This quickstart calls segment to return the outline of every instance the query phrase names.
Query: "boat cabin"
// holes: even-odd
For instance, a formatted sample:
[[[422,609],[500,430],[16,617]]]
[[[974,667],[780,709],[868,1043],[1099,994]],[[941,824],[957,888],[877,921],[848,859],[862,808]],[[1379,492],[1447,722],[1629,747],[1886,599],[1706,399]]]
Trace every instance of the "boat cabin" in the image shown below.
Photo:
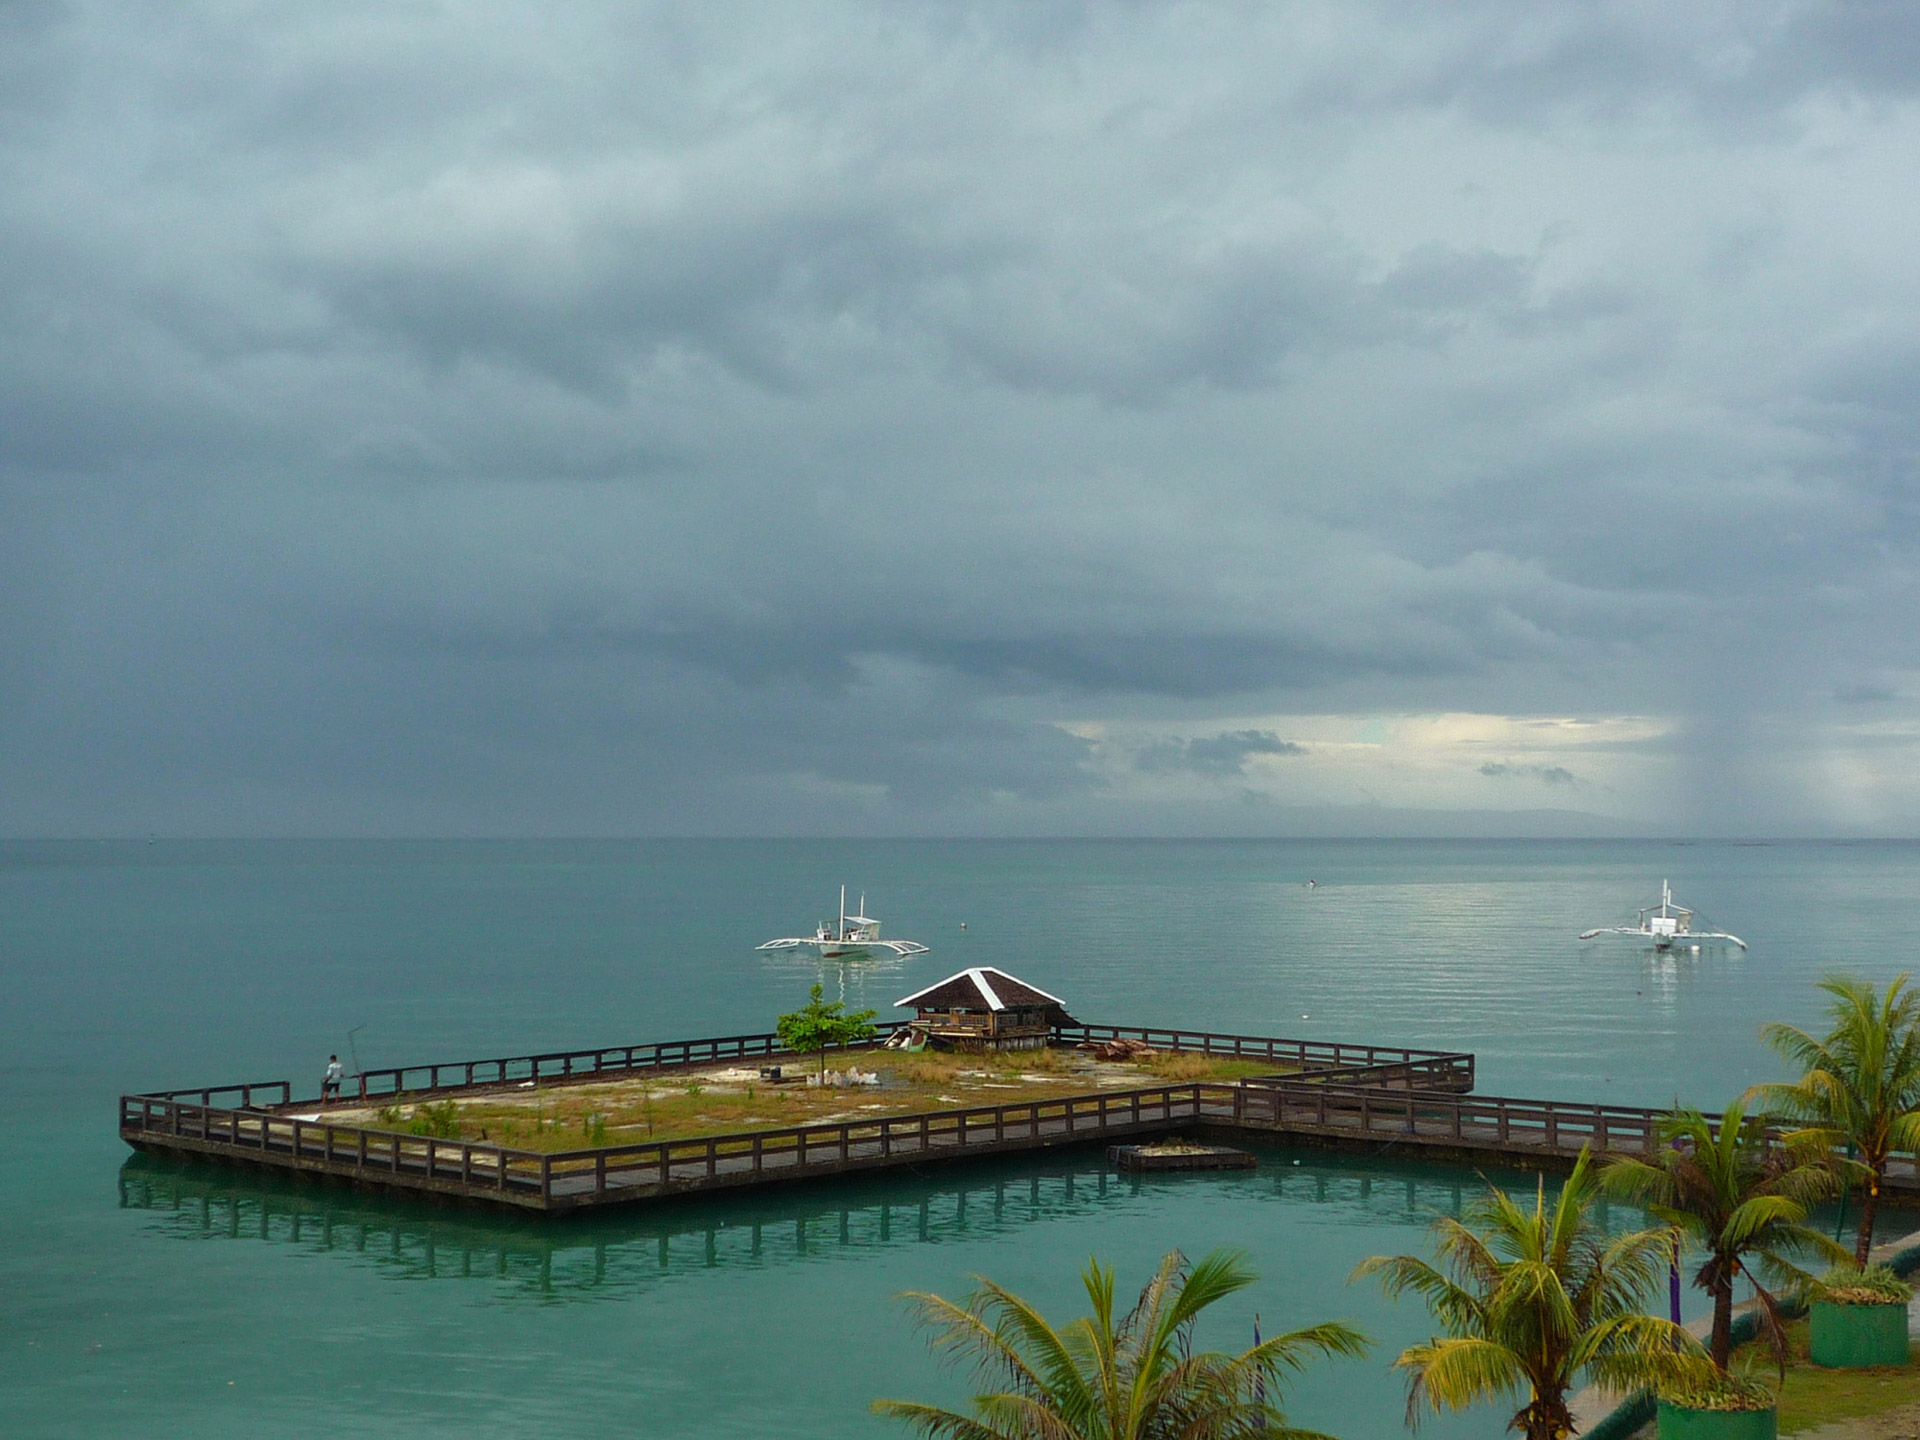
[[[944,1049],[978,1050],[987,1049],[1017,1050],[1045,1048],[1056,1024],[1072,1024],[1060,999],[991,966],[967,969],[894,1003],[900,1007],[916,1009],[916,1017],[907,1027],[922,1042]]]

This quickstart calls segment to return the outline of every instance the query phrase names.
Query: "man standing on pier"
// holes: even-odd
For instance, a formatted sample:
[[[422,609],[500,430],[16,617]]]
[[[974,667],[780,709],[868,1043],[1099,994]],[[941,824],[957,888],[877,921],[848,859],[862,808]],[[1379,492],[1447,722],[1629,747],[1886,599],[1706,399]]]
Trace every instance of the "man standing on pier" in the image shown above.
[[[335,1099],[339,1099],[343,1074],[343,1068],[336,1054],[331,1054],[322,1083],[321,1098],[324,1104],[330,1096]]]

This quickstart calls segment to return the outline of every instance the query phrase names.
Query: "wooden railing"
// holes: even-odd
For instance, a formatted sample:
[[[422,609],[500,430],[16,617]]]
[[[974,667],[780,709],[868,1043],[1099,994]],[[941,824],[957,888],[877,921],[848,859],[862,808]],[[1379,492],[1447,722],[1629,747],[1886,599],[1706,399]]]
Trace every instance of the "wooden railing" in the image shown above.
[[[347,1094],[362,1101],[410,1098],[509,1085],[575,1082],[734,1061],[761,1061],[797,1058],[772,1032],[366,1070],[348,1079]],[[1139,1039],[1157,1048],[1288,1064],[1350,1083],[1408,1084],[1398,1073],[1430,1082],[1437,1089],[1471,1089],[1474,1057],[1449,1052],[1147,1027],[1073,1025],[1054,1028],[1054,1041],[1065,1045],[1122,1038]],[[152,1099],[197,1099],[205,1107],[221,1096],[237,1096],[242,1109],[257,1105],[271,1091],[279,1094],[263,1103],[294,1105],[290,1082],[278,1081],[247,1085],[148,1092]],[[910,1022],[891,1021],[876,1025],[876,1044]],[[866,1043],[843,1048],[869,1049]],[[297,1103],[318,1103],[317,1096]]]
[[[280,1080],[271,1082],[255,1082],[248,1084],[218,1087],[203,1087],[151,1093],[146,1099],[175,1100],[197,1096],[199,1105],[212,1106],[215,1096],[238,1096],[239,1109],[254,1108],[258,1102],[255,1097],[273,1094],[265,1103],[272,1104],[291,1104],[291,1086],[289,1081]]]
[[[664,1186],[683,1181],[712,1181],[728,1175],[746,1179],[811,1167],[838,1168],[854,1161],[884,1162],[899,1157],[934,1157],[974,1149],[1097,1138],[1110,1132],[1232,1118],[1237,1087],[1202,1082],[1025,1102],[960,1108],[905,1115],[559,1153],[548,1157],[559,1190],[602,1196],[621,1185]]]
[[[129,1138],[184,1139],[272,1164],[331,1171],[426,1188],[459,1188],[513,1199],[589,1203],[615,1189],[709,1182],[724,1176],[749,1181],[773,1173],[838,1168],[852,1161],[886,1162],[906,1155],[933,1158],[1015,1142],[1092,1139],[1110,1131],[1232,1117],[1237,1087],[1201,1083],[943,1111],[546,1154],[456,1140],[424,1137],[143,1096],[122,1096],[121,1130]]]
[[[265,1111],[208,1106],[154,1096],[122,1096],[120,1121],[123,1135],[186,1139],[266,1161],[301,1166],[314,1162],[336,1172],[389,1177],[413,1182],[458,1181],[463,1188],[543,1195],[548,1156],[486,1144],[411,1135],[281,1116]]]
[[[1472,1091],[1475,1081],[1475,1057],[1468,1053],[1434,1055],[1429,1058],[1371,1064],[1353,1064],[1265,1076],[1250,1077],[1243,1083],[1259,1086],[1305,1083],[1465,1093]]]
[[[1406,1143],[1516,1152],[1541,1152],[1572,1158],[1585,1145],[1597,1152],[1653,1153],[1661,1144],[1660,1129],[1671,1110],[1493,1096],[1468,1096],[1321,1083],[1297,1078],[1254,1082],[1238,1087],[1243,1098],[1235,1113],[1236,1122],[1288,1132],[1316,1132],[1389,1143]],[[1901,1189],[1920,1187],[1920,1158],[1908,1153],[1890,1160],[1886,1179]],[[1709,1128],[1717,1135],[1718,1126],[1709,1115]]]
[[[120,1126],[129,1139],[186,1139],[192,1149],[211,1149],[299,1168],[313,1167],[413,1187],[458,1190],[542,1206],[592,1204],[625,1193],[636,1197],[668,1188],[698,1188],[866,1165],[1097,1139],[1112,1133],[1212,1124],[1288,1134],[1313,1134],[1378,1143],[1571,1157],[1585,1144],[1599,1151],[1653,1152],[1665,1110],[1343,1085],[1298,1079],[1235,1085],[1204,1082],[607,1147],[547,1154],[484,1144],[409,1135],[150,1096],[122,1096]],[[1898,1189],[1920,1187],[1920,1168],[1911,1155],[1896,1158],[1886,1177]]]
[[[359,1073],[357,1092],[361,1098],[384,1098],[523,1083],[564,1082],[718,1063],[730,1060],[759,1060],[793,1056],[774,1033],[755,1034],[610,1047],[600,1049],[378,1069]],[[902,1022],[885,1022],[875,1027],[881,1040],[892,1033]]]
[[[1455,1071],[1463,1064],[1470,1076],[1474,1057],[1463,1052],[1451,1052],[1174,1029],[1096,1025],[1055,1026],[1055,1040],[1067,1044],[1134,1038],[1156,1048],[1293,1064],[1304,1070],[1370,1070],[1385,1066],[1427,1062],[1444,1062]]]

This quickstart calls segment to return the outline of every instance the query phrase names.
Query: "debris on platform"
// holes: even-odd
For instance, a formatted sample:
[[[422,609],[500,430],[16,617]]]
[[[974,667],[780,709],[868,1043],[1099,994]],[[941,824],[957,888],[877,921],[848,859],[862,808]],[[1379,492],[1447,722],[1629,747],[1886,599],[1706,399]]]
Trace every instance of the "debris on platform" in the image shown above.
[[[1075,1048],[1093,1053],[1098,1060],[1128,1062],[1153,1058],[1158,1053],[1144,1041],[1124,1037],[1106,1041],[1083,1041]]]

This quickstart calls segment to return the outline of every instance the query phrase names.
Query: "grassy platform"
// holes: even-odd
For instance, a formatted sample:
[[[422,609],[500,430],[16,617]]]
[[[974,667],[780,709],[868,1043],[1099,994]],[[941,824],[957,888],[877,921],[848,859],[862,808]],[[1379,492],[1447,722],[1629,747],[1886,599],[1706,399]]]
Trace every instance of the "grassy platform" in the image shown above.
[[[655,1077],[560,1086],[492,1088],[417,1106],[329,1106],[323,1116],[338,1123],[404,1131],[550,1152],[752,1130],[1054,1098],[1201,1080],[1226,1082],[1288,1069],[1269,1060],[1238,1060],[1187,1052],[1162,1052],[1135,1061],[1102,1062],[1084,1051],[1058,1049],[982,1055],[868,1050],[830,1057],[828,1070],[851,1068],[880,1076],[878,1085],[812,1086],[803,1082],[816,1065],[784,1058],[784,1083],[772,1084],[760,1079],[757,1066],[717,1065]]]

